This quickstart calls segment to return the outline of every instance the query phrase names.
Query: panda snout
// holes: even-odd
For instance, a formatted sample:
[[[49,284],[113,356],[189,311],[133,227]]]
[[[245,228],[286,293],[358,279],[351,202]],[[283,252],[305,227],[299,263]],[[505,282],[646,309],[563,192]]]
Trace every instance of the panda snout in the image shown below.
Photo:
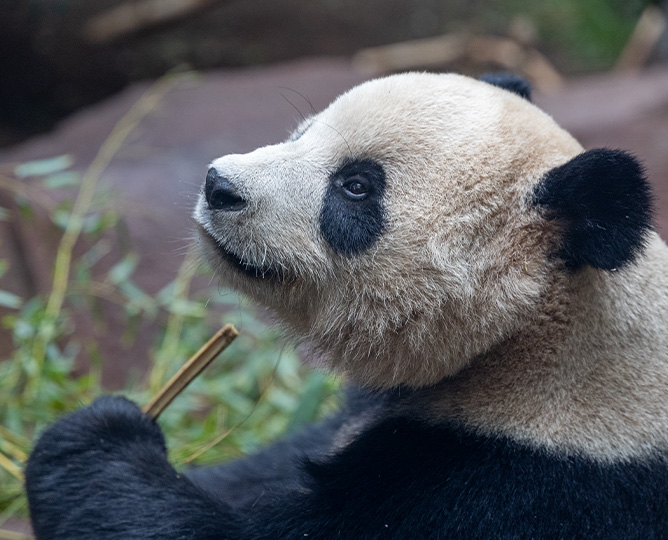
[[[206,179],[204,193],[209,209],[213,210],[230,211],[238,211],[242,210],[247,206],[247,202],[240,194],[236,187],[225,177],[218,172],[217,169],[212,167],[208,171]]]

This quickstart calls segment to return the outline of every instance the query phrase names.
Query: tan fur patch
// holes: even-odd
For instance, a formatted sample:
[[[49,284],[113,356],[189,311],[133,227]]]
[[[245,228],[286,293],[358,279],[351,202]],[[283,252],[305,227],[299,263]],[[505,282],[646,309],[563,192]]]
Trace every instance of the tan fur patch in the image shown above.
[[[468,369],[416,398],[416,406],[431,419],[440,422],[445,418],[460,421],[484,433],[500,433],[548,448],[592,455],[605,460],[623,459],[640,456],[668,448],[668,306],[667,268],[668,249],[654,233],[646,256],[635,265],[614,274],[587,268],[572,279],[557,279],[532,324],[500,346],[476,359]]]

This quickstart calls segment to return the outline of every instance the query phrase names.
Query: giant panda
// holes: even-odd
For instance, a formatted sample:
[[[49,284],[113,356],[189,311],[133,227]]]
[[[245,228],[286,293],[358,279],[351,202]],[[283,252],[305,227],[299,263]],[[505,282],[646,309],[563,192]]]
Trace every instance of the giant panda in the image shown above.
[[[452,74],[408,73],[369,81],[340,96],[326,110],[305,120],[286,141],[245,154],[224,156],[211,163],[195,212],[203,251],[221,280],[269,309],[305,355],[347,378],[349,389],[339,414],[251,456],[226,465],[179,474],[169,464],[160,427],[129,400],[105,397],[59,421],[44,433],[27,462],[26,483],[33,526],[39,540],[119,539],[340,540],[411,539],[668,539],[668,250],[651,226],[653,198],[641,164],[625,151],[584,148],[530,101],[529,85],[512,76],[497,75],[478,80]]]

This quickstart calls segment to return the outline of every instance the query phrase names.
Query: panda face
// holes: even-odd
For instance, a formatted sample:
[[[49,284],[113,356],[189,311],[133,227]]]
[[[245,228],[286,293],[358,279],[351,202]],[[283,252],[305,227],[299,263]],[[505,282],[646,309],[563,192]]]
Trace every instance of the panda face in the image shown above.
[[[579,144],[536,107],[512,93],[478,81],[455,75],[403,74],[368,82],[341,96],[327,110],[306,120],[287,141],[242,155],[228,155],[213,161],[195,212],[206,256],[223,281],[271,309],[294,337],[331,366],[362,384],[378,387],[429,385],[455,372],[526,324],[551,289],[558,286],[558,262],[552,255],[559,245],[559,227],[545,218],[533,200],[536,186],[545,173],[581,152]]]

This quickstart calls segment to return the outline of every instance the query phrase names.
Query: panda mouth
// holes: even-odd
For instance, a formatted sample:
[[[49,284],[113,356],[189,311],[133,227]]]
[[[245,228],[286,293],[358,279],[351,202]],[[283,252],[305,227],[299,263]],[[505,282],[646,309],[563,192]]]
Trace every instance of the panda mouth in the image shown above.
[[[199,227],[201,232],[209,243],[226,263],[233,268],[247,277],[254,279],[273,280],[280,281],[285,278],[282,272],[270,266],[258,266],[245,261],[234,253],[228,250],[216,240],[214,236],[203,228]]]
[[[241,259],[233,253],[228,251],[219,245],[218,248],[222,258],[231,266],[248,277],[255,279],[276,280],[281,280],[282,276],[280,272],[271,267],[263,267],[254,265]]]

